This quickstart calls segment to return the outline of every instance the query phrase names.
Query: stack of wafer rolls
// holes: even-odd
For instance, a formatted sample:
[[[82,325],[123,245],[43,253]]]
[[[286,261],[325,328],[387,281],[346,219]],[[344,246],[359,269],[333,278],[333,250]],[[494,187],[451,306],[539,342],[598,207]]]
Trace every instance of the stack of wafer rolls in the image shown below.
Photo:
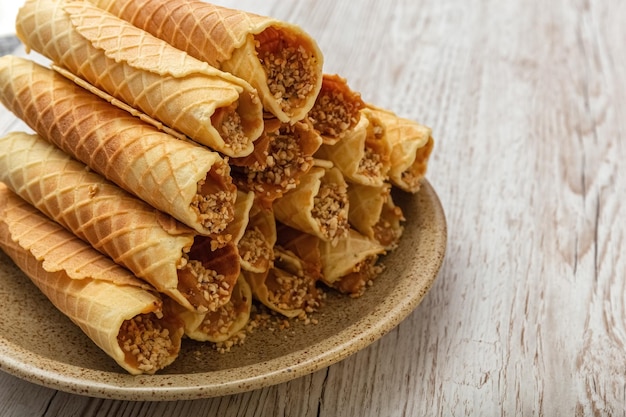
[[[85,332],[91,340],[131,374],[147,373],[152,374],[172,363],[179,354],[183,329],[181,320],[163,308],[163,301],[155,291],[134,277],[131,273],[110,260],[45,216],[9,190],[4,184],[0,183],[0,247],[48,298],[53,304]]]
[[[322,85],[323,56],[315,40],[299,27],[280,20],[222,7],[197,0],[89,0],[95,4],[145,30],[197,58],[246,80],[258,90],[265,109],[281,121],[291,123],[303,119],[314,104]]]
[[[16,19],[17,34],[26,46],[50,59],[50,68],[13,56],[0,57],[0,102],[36,133],[12,132],[0,138],[0,245],[51,301],[130,374],[154,373],[174,361],[185,338],[226,347],[245,340],[245,330],[255,311],[302,320],[322,309],[325,291],[361,297],[384,267],[379,260],[399,246],[407,219],[393,198],[395,192],[418,193],[434,144],[430,128],[369,103],[339,75],[323,73],[323,57],[314,39],[299,27],[280,20],[191,0],[26,0]],[[97,292],[107,293],[100,305]]]

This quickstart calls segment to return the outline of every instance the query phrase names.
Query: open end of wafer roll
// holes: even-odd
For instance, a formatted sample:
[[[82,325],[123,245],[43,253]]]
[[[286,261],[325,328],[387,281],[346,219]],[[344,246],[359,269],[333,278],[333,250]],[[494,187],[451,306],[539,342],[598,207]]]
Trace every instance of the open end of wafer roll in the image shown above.
[[[391,250],[396,247],[403,232],[403,223],[405,219],[401,208],[394,204],[391,193],[391,185],[387,182],[381,187],[373,187],[354,183],[350,183],[348,187],[349,205],[349,221],[351,226],[364,235],[379,242],[387,250]]]
[[[254,273],[247,271],[242,272],[252,289],[253,296],[268,308],[287,317],[295,317],[304,316],[317,310],[321,304],[322,292],[316,286],[318,277],[307,274],[305,263],[293,253],[276,245],[274,249],[275,257],[273,266],[263,273]]]
[[[332,162],[341,172],[348,181],[371,186],[382,186],[388,175],[391,165],[390,158],[391,148],[385,137],[386,133],[385,127],[379,118],[369,111],[362,110],[358,123],[351,129],[345,133],[342,139],[333,145],[323,144],[315,155],[316,158],[324,159]]]
[[[264,106],[284,122],[291,122],[303,119],[311,107],[315,96],[320,89],[321,65],[321,54],[311,38],[300,33],[295,33],[292,28],[277,26],[271,26],[254,36],[255,51],[259,61],[265,73],[267,87],[271,100],[265,100]],[[238,59],[238,55],[244,52],[244,48],[234,51],[232,60]]]
[[[383,266],[377,263],[379,257],[385,253],[385,248],[377,242],[357,232],[353,229],[350,229],[348,236],[339,240],[333,245],[323,241],[319,242],[320,257],[322,268],[322,276],[321,281],[333,288],[354,297],[361,296],[375,277],[381,273]]]
[[[391,111],[367,104],[366,112],[379,119],[385,129],[384,141],[388,143],[390,150],[390,168],[388,174],[390,182],[395,186],[407,192],[415,193],[419,191],[421,182],[427,172],[428,161],[434,147],[434,142],[430,128],[412,120],[400,117]]]
[[[232,182],[232,178],[230,175],[230,166],[224,161],[219,161],[213,164],[213,165],[205,178],[197,183],[197,192],[191,202],[191,207],[197,214],[199,223],[211,234],[219,234],[225,230],[228,225],[234,218],[234,204],[236,200],[236,187]]]
[[[138,315],[123,322],[120,328],[117,338],[120,347],[124,353],[125,363],[145,373],[152,374],[170,364],[180,349],[180,337],[171,337],[180,333],[180,320],[161,317],[154,313]]]
[[[313,155],[319,148],[321,144],[321,138],[312,127],[310,123],[306,120],[292,124],[282,123],[274,119],[266,121],[264,135],[268,143],[267,150],[261,154],[256,154],[254,160],[236,162],[232,169],[233,181],[241,188],[252,191],[256,194],[259,200],[263,200],[269,203],[298,186],[301,176],[307,173],[313,165]]]
[[[394,184],[406,191],[414,193],[420,190],[421,180],[425,177],[427,170],[429,158],[434,147],[434,140],[430,135],[428,140],[424,146],[418,149],[415,153],[415,157],[409,167],[401,172],[399,176],[396,174],[390,177]]]
[[[346,235],[348,230],[348,211],[349,203],[347,193],[347,184],[338,168],[327,168],[314,166],[308,173],[302,176],[300,185],[295,189],[285,194],[282,198],[275,200],[273,207],[275,216],[277,220],[289,226],[301,231],[312,234],[323,240],[332,242]]]
[[[195,311],[203,313],[209,311],[215,311],[228,302],[240,271],[239,256],[237,248],[234,244],[230,243],[218,248],[211,248],[215,245],[211,240],[201,236],[196,236],[194,243],[188,253],[184,253],[178,268],[178,290],[193,307]]]
[[[177,306],[171,306],[179,311],[179,317],[183,320],[185,328],[185,335],[193,340],[202,341],[208,341],[216,343],[224,342],[236,335],[243,329],[249,320],[252,306],[252,295],[251,288],[241,274],[235,284],[229,301],[224,305],[213,311],[200,314],[200,313],[182,310]]]
[[[350,89],[345,79],[337,75],[324,74],[321,89],[314,105],[308,115],[315,128],[321,134],[324,144],[328,145],[332,145],[336,143],[344,137],[346,133],[355,127],[360,119],[361,115],[359,111],[365,106],[360,94]]]

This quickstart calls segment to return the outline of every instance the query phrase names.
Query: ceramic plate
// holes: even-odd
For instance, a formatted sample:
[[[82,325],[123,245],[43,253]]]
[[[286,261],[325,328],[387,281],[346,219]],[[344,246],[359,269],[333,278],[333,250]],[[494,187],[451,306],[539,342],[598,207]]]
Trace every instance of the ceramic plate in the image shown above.
[[[282,330],[258,329],[249,335],[243,345],[233,348],[231,352],[220,354],[208,345],[185,340],[179,358],[169,367],[154,376],[129,376],[103,353],[71,322],[54,308],[29,280],[0,252],[0,365],[1,370],[37,384],[82,395],[129,400],[171,400],[201,398],[231,394],[260,388],[294,379],[331,365],[364,348],[398,325],[419,303],[433,284],[444,257],[446,245],[446,224],[443,210],[432,186],[427,181],[417,195],[400,194],[394,195],[396,203],[402,207],[407,218],[406,229],[398,249],[381,259],[386,268],[361,298],[353,299],[329,291],[325,305],[315,316],[319,324],[310,324],[294,321],[289,329]]]

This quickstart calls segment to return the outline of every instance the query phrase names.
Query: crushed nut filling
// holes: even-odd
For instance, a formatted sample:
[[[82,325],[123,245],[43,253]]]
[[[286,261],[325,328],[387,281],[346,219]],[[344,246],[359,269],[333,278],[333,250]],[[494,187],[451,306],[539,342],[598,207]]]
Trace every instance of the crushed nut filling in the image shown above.
[[[211,117],[211,122],[213,126],[218,132],[227,146],[237,153],[242,151],[250,143],[251,139],[246,135],[240,114],[236,110],[236,102],[235,105],[224,108],[218,108]]]
[[[179,286],[184,295],[199,312],[215,311],[226,303],[230,297],[232,290],[231,286],[226,280],[224,275],[218,273],[214,270],[208,269],[203,266],[201,261],[189,259],[187,254],[182,254],[185,261],[181,262],[181,266],[179,269]]]
[[[260,230],[256,228],[247,229],[238,244],[239,252],[241,259],[253,265],[258,265],[261,261],[265,261],[269,262],[272,251],[268,243],[266,238]]]
[[[383,163],[381,155],[368,146],[365,146],[364,156],[360,160],[358,166],[358,173],[365,176],[372,177],[380,177],[383,173]]]
[[[268,301],[279,308],[285,310],[290,310],[303,309],[306,313],[310,313],[314,311],[320,306],[320,302],[314,291],[314,285],[310,278],[300,275],[294,275],[278,269],[273,269],[268,277],[267,285],[269,290]]]
[[[137,364],[137,368],[148,373],[152,373],[166,366],[170,361],[170,357],[174,347],[173,341],[171,340],[169,330],[163,327],[159,321],[155,320],[154,314],[144,314],[134,317],[133,319],[124,321],[118,335],[118,342],[125,353]]]
[[[307,52],[303,46],[290,45],[284,38],[261,44],[257,38],[256,45],[257,55],[266,74],[270,92],[277,101],[284,112],[289,114],[303,102],[312,92],[318,78],[314,70],[318,62],[315,56]]]
[[[333,90],[329,91],[322,91],[318,97],[316,103],[310,111],[308,115],[314,126],[322,135],[336,138],[340,138],[349,129],[357,124],[359,117],[359,108],[349,101],[345,99],[344,94],[338,91]]]
[[[225,163],[219,163],[213,166],[205,179],[198,182],[197,187],[197,193],[193,198],[191,202],[192,209],[197,213],[200,224],[204,227],[208,229],[210,234],[217,234],[223,231],[232,220],[234,216],[234,204],[236,197],[236,192],[230,176],[230,167]]]
[[[318,193],[314,198],[314,206],[311,213],[313,217],[318,223],[323,234],[331,241],[346,235],[348,230],[348,200],[346,188],[337,184],[322,182]]]
[[[277,186],[284,192],[297,187],[299,175],[306,172],[311,168],[313,161],[312,156],[305,156],[293,132],[292,127],[285,126],[271,142],[269,148],[264,169],[255,171],[254,166],[245,168],[247,186],[254,191],[261,194],[265,191],[264,184]]]

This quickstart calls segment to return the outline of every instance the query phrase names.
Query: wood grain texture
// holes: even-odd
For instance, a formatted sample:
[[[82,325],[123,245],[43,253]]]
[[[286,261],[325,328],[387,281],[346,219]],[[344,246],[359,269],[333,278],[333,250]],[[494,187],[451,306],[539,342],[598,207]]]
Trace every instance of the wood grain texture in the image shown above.
[[[626,174],[623,162],[626,158],[626,47],[625,38],[626,2],[589,0],[552,1],[440,0],[360,1],[301,0],[296,2],[247,0],[217,2],[298,23],[317,39],[324,54],[326,72],[342,74],[364,99],[431,126],[437,143],[427,176],[440,196],[447,215],[449,239],[446,259],[434,287],[414,313],[389,334],[366,349],[333,366],[295,381],[239,395],[195,401],[138,403],[87,398],[43,388],[0,372],[0,416],[42,416],[65,415],[98,416],[136,415],[141,416],[352,416],[483,415],[522,416],[623,415],[626,402],[626,204]],[[0,112],[0,133],[18,126],[4,108]]]

